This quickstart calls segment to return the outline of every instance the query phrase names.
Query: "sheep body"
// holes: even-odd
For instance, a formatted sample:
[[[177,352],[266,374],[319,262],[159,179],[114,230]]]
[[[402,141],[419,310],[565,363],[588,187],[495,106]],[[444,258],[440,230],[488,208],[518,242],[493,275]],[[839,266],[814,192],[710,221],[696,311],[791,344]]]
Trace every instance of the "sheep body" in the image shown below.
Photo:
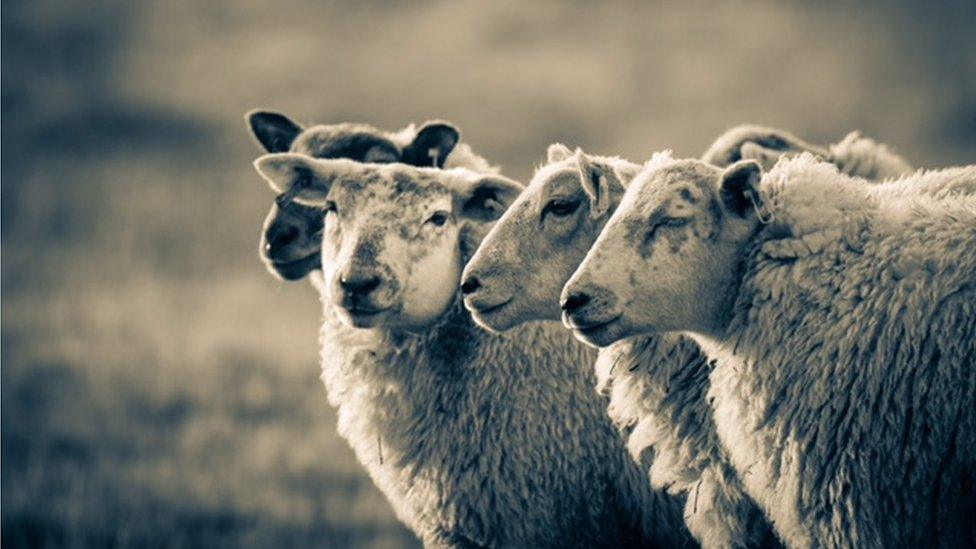
[[[709,392],[719,436],[750,495],[762,506],[790,547],[970,546],[974,542],[972,518],[976,512],[976,407],[976,178],[976,166],[923,173],[877,185],[843,176],[834,166],[804,156],[782,162],[762,180],[761,192],[774,217],[747,255],[731,321],[720,337],[698,336],[703,347],[716,361]]]
[[[592,374],[579,367],[592,361],[593,353],[572,341],[570,334],[554,323],[532,323],[500,336],[478,329],[459,305],[436,326],[418,336],[392,336],[348,328],[331,318],[328,304],[322,331],[322,376],[330,403],[338,409],[339,430],[402,520],[429,545],[463,546],[538,547],[641,545],[649,541],[638,532],[654,532],[660,545],[675,546],[686,542],[673,533],[681,517],[670,502],[650,490],[606,416],[606,401],[594,394]]]
[[[720,443],[707,399],[708,379],[711,368],[706,356],[691,338],[676,333],[633,337],[601,349],[595,367],[600,390],[610,394],[609,415],[624,433],[631,456],[647,471],[652,488],[684,496],[684,520],[690,532],[703,547],[746,547],[775,546],[777,542],[771,528],[762,512],[746,493]]]

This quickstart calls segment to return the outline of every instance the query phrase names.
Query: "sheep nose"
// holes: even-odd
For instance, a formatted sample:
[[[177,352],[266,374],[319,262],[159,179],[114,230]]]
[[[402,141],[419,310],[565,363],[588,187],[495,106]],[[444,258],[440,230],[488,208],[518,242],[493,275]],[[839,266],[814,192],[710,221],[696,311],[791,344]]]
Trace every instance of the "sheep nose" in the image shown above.
[[[573,293],[561,302],[561,308],[567,313],[571,314],[575,311],[586,305],[590,300],[590,296],[583,293]]]
[[[284,229],[277,229],[269,230],[267,236],[267,242],[265,246],[267,252],[272,252],[281,249],[294,242],[299,236],[299,229],[294,226],[290,226]]]
[[[339,282],[344,292],[350,295],[363,296],[368,294],[380,285],[381,281],[379,276],[374,275],[370,276],[357,276],[351,277],[341,276]]]
[[[468,295],[474,292],[481,287],[481,284],[477,277],[473,276],[469,276],[461,285],[461,290],[464,295]]]

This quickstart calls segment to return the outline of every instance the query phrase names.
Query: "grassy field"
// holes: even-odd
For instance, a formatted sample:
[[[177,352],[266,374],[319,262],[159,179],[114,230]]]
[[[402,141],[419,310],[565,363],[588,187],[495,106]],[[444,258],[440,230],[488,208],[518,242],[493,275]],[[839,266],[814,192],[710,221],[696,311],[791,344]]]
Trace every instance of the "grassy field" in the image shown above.
[[[2,12],[2,384],[2,543],[7,547],[82,546],[414,547],[418,543],[397,521],[335,430],[335,419],[318,380],[316,336],[319,305],[308,284],[284,285],[266,275],[255,254],[260,225],[272,195],[249,166],[259,151],[246,135],[242,113],[257,106],[276,107],[306,121],[363,120],[388,128],[437,117],[456,121],[471,144],[513,177],[526,178],[553,140],[640,160],[667,146],[684,156],[698,155],[721,130],[745,120],[788,127],[810,140],[827,142],[857,127],[888,142],[921,167],[971,162],[976,145],[976,42],[966,22],[974,20],[970,2],[947,3],[937,12],[910,3],[855,11],[839,1],[815,4],[748,2],[722,8],[709,3],[598,5],[539,1],[403,3],[363,2],[244,1],[232,3],[10,0]]]

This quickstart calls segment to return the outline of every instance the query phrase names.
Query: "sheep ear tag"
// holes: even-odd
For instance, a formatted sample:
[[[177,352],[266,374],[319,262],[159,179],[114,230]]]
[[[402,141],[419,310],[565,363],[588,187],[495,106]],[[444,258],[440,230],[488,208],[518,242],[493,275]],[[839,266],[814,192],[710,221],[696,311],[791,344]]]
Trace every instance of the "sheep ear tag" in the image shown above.
[[[771,223],[775,220],[775,216],[772,210],[766,202],[762,200],[758,192],[754,189],[749,189],[746,192],[752,204],[758,219],[762,224],[767,225]]]

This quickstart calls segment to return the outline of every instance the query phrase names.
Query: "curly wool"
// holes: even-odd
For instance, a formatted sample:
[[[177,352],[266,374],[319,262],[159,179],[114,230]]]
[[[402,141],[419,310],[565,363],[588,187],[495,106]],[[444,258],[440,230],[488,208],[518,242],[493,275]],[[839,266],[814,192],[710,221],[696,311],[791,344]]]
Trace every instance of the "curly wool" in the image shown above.
[[[648,474],[653,488],[684,497],[684,520],[690,532],[703,547],[774,546],[776,539],[762,512],[746,494],[719,442],[707,400],[708,378],[711,367],[697,343],[687,337],[676,334],[662,334],[629,338],[601,350],[595,368],[601,393],[609,394],[610,402],[608,412],[623,434],[631,455]]]
[[[438,325],[417,336],[350,329],[338,323],[327,309],[322,330],[322,376],[331,404],[338,409],[338,428],[398,515],[429,546],[558,547],[624,546],[677,546],[687,543],[680,528],[680,511],[670,499],[652,492],[629,456],[605,412],[606,400],[594,393],[592,372],[579,366],[593,362],[592,352],[574,341],[569,333],[555,323],[533,323],[499,336],[479,329],[458,302]]]
[[[776,219],[758,233],[746,258],[730,325],[720,338],[698,338],[715,363],[709,392],[719,436],[751,497],[760,504],[790,547],[972,546],[976,511],[976,247],[976,166],[928,172],[877,185],[845,176],[832,165],[805,155],[781,162],[762,180],[761,193]]]

